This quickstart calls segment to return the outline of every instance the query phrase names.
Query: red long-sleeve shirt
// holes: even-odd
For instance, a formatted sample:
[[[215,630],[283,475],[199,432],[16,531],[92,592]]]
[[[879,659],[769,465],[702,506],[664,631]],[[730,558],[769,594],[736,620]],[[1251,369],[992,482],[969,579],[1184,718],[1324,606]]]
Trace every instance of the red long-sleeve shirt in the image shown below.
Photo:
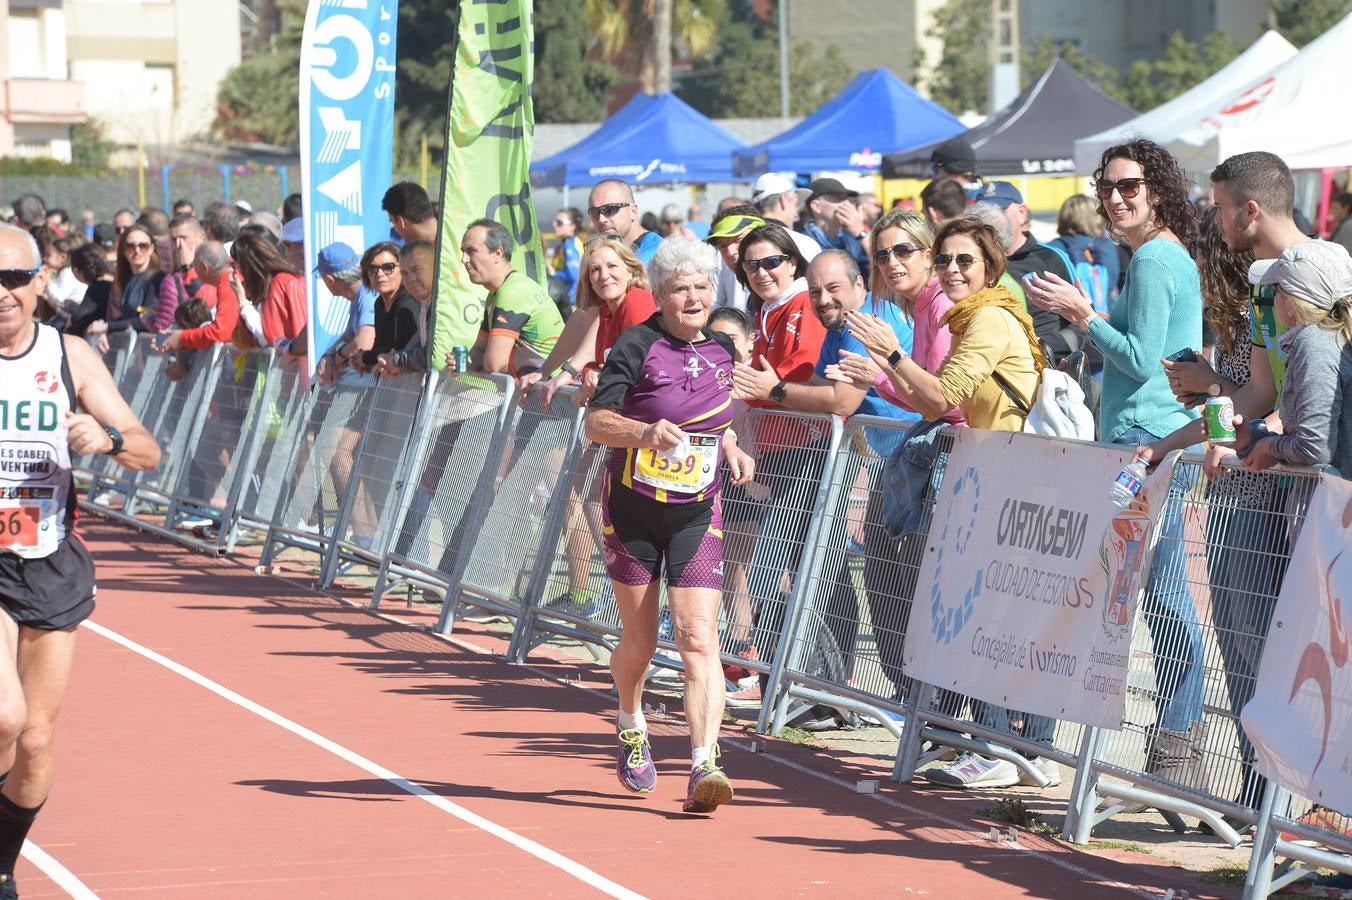
[[[215,301],[215,315],[213,321],[198,328],[184,330],[180,336],[180,345],[182,349],[189,350],[205,349],[215,343],[229,343],[239,320],[239,309],[238,298],[230,283],[230,271],[227,269],[218,276],[214,285]]]

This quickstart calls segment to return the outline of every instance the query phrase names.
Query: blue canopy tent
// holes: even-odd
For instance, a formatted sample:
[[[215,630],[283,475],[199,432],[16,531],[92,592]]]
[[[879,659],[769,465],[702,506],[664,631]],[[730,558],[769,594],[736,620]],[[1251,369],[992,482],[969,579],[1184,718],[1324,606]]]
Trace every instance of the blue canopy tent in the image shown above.
[[[592,184],[602,179],[613,178],[636,184],[732,182],[731,154],[746,145],[672,94],[650,95],[638,94],[583,140],[545,159],[534,162],[529,169],[534,187],[561,187]]]
[[[796,126],[770,140],[733,154],[733,169],[737,175],[747,177],[770,171],[814,172],[853,169],[868,172],[877,170],[883,153],[947,138],[966,130],[960,121],[943,108],[922,97],[885,68],[859,72],[843,90]]]

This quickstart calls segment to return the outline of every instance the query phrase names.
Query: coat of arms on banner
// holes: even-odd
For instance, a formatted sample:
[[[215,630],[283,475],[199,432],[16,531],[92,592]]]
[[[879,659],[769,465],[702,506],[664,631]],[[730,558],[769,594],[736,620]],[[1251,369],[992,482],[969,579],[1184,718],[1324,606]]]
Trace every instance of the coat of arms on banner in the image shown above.
[[[1138,602],[1143,561],[1147,545],[1150,523],[1149,515],[1129,510],[1125,510],[1114,518],[1100,545],[1099,556],[1107,588],[1102,607],[1102,626],[1105,634],[1111,641],[1119,641],[1129,637]]]

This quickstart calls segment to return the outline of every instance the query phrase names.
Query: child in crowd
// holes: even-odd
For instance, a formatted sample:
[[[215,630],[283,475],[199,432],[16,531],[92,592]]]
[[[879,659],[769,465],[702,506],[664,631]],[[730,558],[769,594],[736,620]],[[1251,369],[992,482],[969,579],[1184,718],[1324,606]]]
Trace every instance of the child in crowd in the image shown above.
[[[1272,434],[1261,419],[1250,424],[1251,442],[1243,466],[1256,471],[1280,463],[1303,465],[1333,464],[1344,478],[1352,478],[1352,415],[1344,415],[1344,405],[1352,396],[1352,256],[1338,243],[1311,240],[1286,249],[1261,277],[1261,283],[1276,285],[1275,314],[1286,330],[1279,341],[1286,354],[1286,373],[1279,402],[1283,434]]]
[[[212,315],[204,300],[198,297],[192,297],[182,302],[176,307],[174,315],[175,329],[186,330],[202,327],[212,321]],[[177,350],[170,362],[166,373],[168,378],[174,381],[181,380],[190,370],[197,351],[191,350]]]
[[[740,488],[724,486],[722,515],[725,537],[725,555],[726,565],[724,603],[730,649],[738,655],[752,660],[759,659],[757,648],[749,643],[753,614],[747,587],[747,564],[750,559],[760,520],[758,505],[766,499],[755,494],[764,488],[753,482]],[[714,310],[708,324],[709,330],[728,335],[733,341],[738,362],[750,362],[754,341],[754,325],[749,315],[736,307],[724,306]],[[753,445],[755,430],[748,420],[748,410],[744,401],[734,399],[733,430],[737,433],[740,446],[755,457],[756,453]],[[729,681],[753,683],[756,675],[745,667],[724,665],[724,673]]]

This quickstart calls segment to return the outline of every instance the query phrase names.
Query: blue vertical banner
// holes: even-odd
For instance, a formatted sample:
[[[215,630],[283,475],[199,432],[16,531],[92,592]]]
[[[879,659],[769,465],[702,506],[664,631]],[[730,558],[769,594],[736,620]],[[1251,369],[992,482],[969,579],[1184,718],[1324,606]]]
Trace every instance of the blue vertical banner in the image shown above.
[[[359,256],[368,246],[387,237],[390,225],[379,203],[392,179],[397,20],[398,0],[309,0],[303,34],[299,68],[300,163],[305,226],[305,253],[309,302],[308,363],[312,374],[318,359],[345,331],[350,306],[346,300],[332,297],[314,270],[319,250],[336,241],[348,244]]]

